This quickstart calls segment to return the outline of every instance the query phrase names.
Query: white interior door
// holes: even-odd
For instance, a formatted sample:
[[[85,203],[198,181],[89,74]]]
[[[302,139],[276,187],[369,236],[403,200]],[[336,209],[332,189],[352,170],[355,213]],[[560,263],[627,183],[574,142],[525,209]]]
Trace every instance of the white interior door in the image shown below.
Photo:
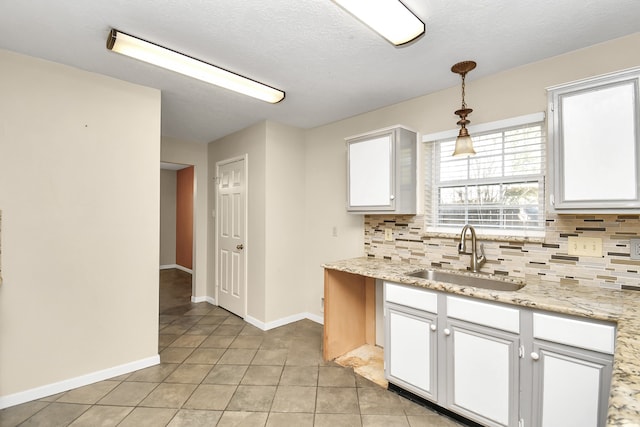
[[[222,162],[217,164],[218,192],[216,209],[217,225],[217,249],[218,305],[243,318],[246,314],[246,274],[245,269],[246,247],[246,181],[245,158]]]

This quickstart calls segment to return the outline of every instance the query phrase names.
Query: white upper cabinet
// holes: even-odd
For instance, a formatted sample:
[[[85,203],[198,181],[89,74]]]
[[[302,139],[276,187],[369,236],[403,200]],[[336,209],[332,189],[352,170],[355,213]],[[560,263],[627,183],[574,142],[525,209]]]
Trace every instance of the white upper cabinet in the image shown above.
[[[348,172],[347,211],[354,213],[416,214],[416,162],[417,140],[416,133],[402,127],[394,127],[376,131],[355,137],[347,138]]]
[[[549,206],[560,213],[565,212],[619,213],[640,211],[640,96],[639,92],[640,68],[625,71],[567,84],[548,88],[549,106],[549,140],[551,145],[549,166],[551,178]]]

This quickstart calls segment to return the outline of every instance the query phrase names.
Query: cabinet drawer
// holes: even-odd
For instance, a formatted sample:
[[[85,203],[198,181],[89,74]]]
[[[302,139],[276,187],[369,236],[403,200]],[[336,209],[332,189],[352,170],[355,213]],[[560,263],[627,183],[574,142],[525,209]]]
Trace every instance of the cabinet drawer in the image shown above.
[[[384,296],[385,302],[389,302],[437,314],[437,293],[414,287],[401,285],[388,282],[384,282]]]
[[[499,305],[486,303],[468,299],[448,296],[447,299],[447,316],[453,318],[478,324],[515,333],[520,333],[520,311],[517,309],[510,308]]]
[[[615,336],[615,326],[572,319],[538,313],[533,313],[533,336],[536,338],[581,348],[609,354],[613,354],[614,350]]]

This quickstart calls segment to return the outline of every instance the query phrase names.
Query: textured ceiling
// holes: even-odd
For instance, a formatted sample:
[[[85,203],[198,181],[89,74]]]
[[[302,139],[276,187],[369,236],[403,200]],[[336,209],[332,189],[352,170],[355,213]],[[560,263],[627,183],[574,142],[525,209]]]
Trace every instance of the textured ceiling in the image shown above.
[[[162,132],[164,136],[206,143],[265,119],[303,128],[314,127],[459,84],[459,76],[450,72],[451,65],[462,60],[474,59],[479,65],[468,77],[468,81],[490,74],[640,31],[640,0],[539,0],[535,1],[461,0],[404,0],[405,4],[426,23],[426,34],[414,43],[397,49],[329,0],[0,0],[0,47],[162,90]],[[187,54],[286,91],[284,102],[272,105],[205,84],[108,51],[104,43],[111,27]]]

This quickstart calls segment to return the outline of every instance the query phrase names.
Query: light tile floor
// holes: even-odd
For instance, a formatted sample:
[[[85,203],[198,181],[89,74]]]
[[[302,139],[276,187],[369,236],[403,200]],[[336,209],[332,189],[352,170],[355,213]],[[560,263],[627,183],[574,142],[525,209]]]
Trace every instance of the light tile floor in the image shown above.
[[[162,364],[0,411],[0,426],[144,426],[197,427],[201,426],[322,427],[361,426],[454,427],[460,424],[382,388],[354,373],[352,369],[324,362],[321,355],[322,326],[307,319],[264,332],[222,309],[206,303],[190,304],[191,276],[178,270],[162,270],[161,274],[159,350]]]

